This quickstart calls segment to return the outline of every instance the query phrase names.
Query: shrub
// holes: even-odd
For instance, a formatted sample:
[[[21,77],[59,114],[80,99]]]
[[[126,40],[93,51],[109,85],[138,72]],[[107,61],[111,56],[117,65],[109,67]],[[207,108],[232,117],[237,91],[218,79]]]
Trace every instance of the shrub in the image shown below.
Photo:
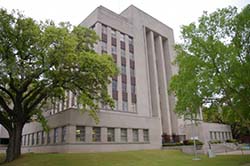
[[[219,140],[212,140],[208,142],[211,144],[218,144],[223,143]]]
[[[184,140],[183,143],[185,145],[193,145],[194,143],[194,141],[192,140]],[[203,145],[203,143],[201,141],[197,140],[195,140],[196,145]]]
[[[235,139],[229,139],[225,141],[228,143],[235,143],[239,142]]]
[[[179,142],[177,143],[164,143],[163,146],[182,146],[184,144]]]

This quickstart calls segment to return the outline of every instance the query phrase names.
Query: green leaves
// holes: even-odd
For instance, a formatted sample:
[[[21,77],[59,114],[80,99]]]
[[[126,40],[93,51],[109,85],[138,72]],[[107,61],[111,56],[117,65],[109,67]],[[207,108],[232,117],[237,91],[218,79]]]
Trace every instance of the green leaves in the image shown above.
[[[241,117],[245,121],[250,119],[250,103],[248,99],[250,98],[250,49],[250,5],[247,5],[239,14],[234,6],[222,9],[219,9],[213,13],[209,14],[205,12],[199,19],[197,23],[193,23],[182,27],[183,44],[176,45],[177,58],[175,62],[179,67],[178,75],[174,76],[171,81],[171,89],[178,98],[177,102],[176,111],[183,115],[187,110],[197,112],[198,107],[205,107],[208,109],[214,110],[214,106],[218,107],[225,108],[235,111],[237,116]]]
[[[47,120],[41,115],[42,105],[46,104],[46,101],[50,101],[63,98],[66,91],[70,91],[78,95],[78,103],[84,106],[82,110],[86,111],[97,120],[96,112],[98,109],[98,103],[104,103],[112,106],[113,102],[107,91],[107,87],[112,77],[118,73],[117,69],[110,55],[99,55],[93,51],[93,47],[98,38],[95,32],[81,26],[72,26],[68,23],[61,23],[57,26],[51,21],[42,22],[38,23],[31,18],[27,18],[18,12],[14,12],[10,14],[5,9],[0,9],[0,100],[0,108],[4,110],[0,114],[4,115],[0,122],[5,121],[11,124],[14,119],[23,123],[28,122],[35,115],[42,124],[47,128],[45,124]],[[7,110],[6,105],[14,106]]]

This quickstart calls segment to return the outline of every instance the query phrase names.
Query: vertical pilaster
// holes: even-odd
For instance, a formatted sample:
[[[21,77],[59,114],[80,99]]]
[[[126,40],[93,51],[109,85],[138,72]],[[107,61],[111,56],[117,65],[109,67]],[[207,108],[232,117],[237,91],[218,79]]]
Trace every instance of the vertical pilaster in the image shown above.
[[[144,142],[143,133],[143,129],[139,129],[138,131],[139,137],[139,142]]]
[[[122,85],[121,74],[120,74],[117,79],[117,83],[118,97],[118,110],[122,110]],[[117,38],[117,66],[121,71],[121,54],[120,37],[121,37],[119,32],[118,31],[116,32]]]
[[[150,31],[146,33],[147,45],[148,60],[149,66],[150,87],[151,94],[152,112],[152,116],[155,117],[159,117],[160,113],[159,98],[158,81],[157,77],[156,60],[155,52],[154,41],[154,35],[152,31]]]
[[[125,46],[126,50],[125,48],[126,62],[126,70],[127,82],[126,86],[127,84],[127,95],[128,111],[131,112],[132,112],[131,103],[132,105],[131,92],[131,81],[130,68],[130,64],[129,49],[129,38],[126,34],[125,39]]]
[[[107,51],[109,55],[112,55],[111,48],[112,47],[111,44],[111,28],[109,27],[107,27]],[[108,93],[111,97],[112,96],[112,83],[108,85]]]
[[[59,112],[61,112],[63,107],[62,106],[63,103],[61,99],[59,102],[58,100],[59,105],[58,103],[59,107],[58,113]]]
[[[156,59],[158,72],[158,80],[159,86],[160,92],[159,90],[160,99],[161,117],[162,122],[163,132],[167,133],[168,135],[172,135],[172,129],[171,118],[169,101],[168,94],[167,82],[166,75],[166,71],[164,61],[164,56],[162,42],[162,38],[161,36],[157,36],[155,40],[155,47]]]
[[[133,142],[133,135],[132,130],[133,129],[129,128],[127,130],[127,141],[129,142]]]
[[[69,105],[68,103],[70,109],[72,106],[72,93],[73,92],[69,91],[68,100]]]
[[[177,71],[173,71],[178,69],[171,63],[172,57],[171,59],[173,53],[175,52],[170,53],[170,44],[171,42],[167,39],[162,40],[163,52],[164,58],[162,59],[164,59],[166,74],[166,79],[167,87],[169,86],[171,77],[172,77],[173,73],[177,73]],[[174,111],[175,103],[176,99],[174,95],[173,94],[169,94],[167,90],[168,98],[169,110],[171,118],[172,127],[172,131],[178,134],[179,131],[178,126],[178,118],[175,112]],[[171,51],[173,51],[172,48]]]
[[[120,142],[120,141],[121,136],[120,138],[121,134],[120,128],[115,128],[115,142]]]
[[[88,143],[92,142],[92,127],[85,127],[85,141]]]
[[[101,130],[101,142],[102,142],[106,143],[107,141],[107,128],[106,127],[102,127]]]
[[[67,137],[66,140],[68,143],[72,143],[76,142],[76,126],[74,125],[69,125],[68,127],[67,125],[66,133]]]
[[[98,22],[97,22],[95,27],[95,31],[98,36],[101,36],[102,30],[102,24]],[[97,53],[101,53],[101,45],[99,41],[98,44],[95,45],[95,50]]]

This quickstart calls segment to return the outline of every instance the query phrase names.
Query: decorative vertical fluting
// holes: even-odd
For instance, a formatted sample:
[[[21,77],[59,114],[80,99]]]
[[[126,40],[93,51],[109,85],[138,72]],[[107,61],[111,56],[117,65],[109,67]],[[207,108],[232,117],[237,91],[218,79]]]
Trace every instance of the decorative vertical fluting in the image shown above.
[[[157,68],[158,79],[159,89],[159,94],[161,113],[161,118],[163,130],[163,132],[169,135],[172,135],[172,129],[171,118],[170,107],[168,97],[168,90],[167,85],[166,70],[164,60],[164,56],[162,42],[162,38],[159,34],[155,39],[155,49]]]
[[[98,22],[97,21],[95,28],[94,29],[97,35],[100,36],[101,36],[102,30],[102,24]],[[96,44],[95,46],[95,50],[97,53],[101,53],[101,44]]]
[[[172,61],[169,48],[170,46],[169,40],[168,39],[164,39],[163,41],[162,39],[163,50],[164,58],[166,73],[166,77],[167,85],[171,84],[170,83],[170,80],[173,74],[174,67],[171,63]],[[175,134],[178,134],[178,118],[175,112],[174,113],[175,102],[176,100],[174,95],[168,93],[169,108],[170,112],[172,128],[172,132]]]
[[[159,96],[159,92],[157,78],[156,60],[154,44],[154,35],[152,31],[148,31],[150,32],[146,32],[146,36],[147,48],[148,59],[150,82],[151,99],[152,107],[152,116],[155,117],[159,117],[160,113]]]

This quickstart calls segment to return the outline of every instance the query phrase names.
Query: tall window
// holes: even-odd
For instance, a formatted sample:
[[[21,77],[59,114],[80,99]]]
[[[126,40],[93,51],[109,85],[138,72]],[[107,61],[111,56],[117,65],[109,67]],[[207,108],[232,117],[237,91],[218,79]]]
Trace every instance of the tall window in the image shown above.
[[[58,128],[54,128],[54,143],[58,143]]]
[[[125,50],[121,49],[121,55],[122,57],[126,57]]]
[[[123,66],[122,64],[121,69],[121,73],[124,75],[126,75],[126,66]]]
[[[117,50],[116,46],[112,46],[111,48],[111,52],[114,56],[115,55],[117,54]]]
[[[130,52],[129,53],[129,58],[132,60],[134,60],[134,54]]]
[[[114,100],[114,107],[115,105],[114,109],[117,110],[118,110],[119,106],[118,108],[118,100]]]
[[[41,133],[41,144],[44,144],[45,142],[45,135],[43,130]]]
[[[117,90],[117,80],[114,80],[113,78],[112,83],[112,88],[113,90]]]
[[[62,129],[62,134],[61,139],[62,137],[62,142],[66,142],[66,126],[63,126]]]
[[[127,136],[127,129],[123,128],[121,130],[121,142],[127,142],[128,141]]]
[[[23,144],[25,147],[26,143],[26,139],[27,135],[24,135],[24,142]]]
[[[37,132],[36,140],[36,144],[40,144],[40,135],[41,137],[40,132]]]
[[[132,130],[133,132],[133,142],[139,142],[139,134],[138,129],[134,129]]]
[[[48,132],[47,137],[47,144],[50,144],[50,132]]]
[[[135,94],[136,92],[136,86],[131,84],[131,93]]]
[[[107,34],[107,26],[106,25],[102,25],[102,32],[103,34]]]
[[[149,130],[148,129],[144,129],[143,132],[144,143],[145,142],[149,142]]]
[[[76,141],[79,142],[84,142],[85,140],[85,127],[83,126],[76,126]]]
[[[131,77],[135,77],[135,70],[132,68],[130,68],[130,73]]]
[[[136,104],[135,103],[131,103],[131,110],[132,112],[136,112]]]
[[[127,84],[126,83],[122,83],[122,92],[127,92]]]
[[[214,132],[210,131],[210,140],[213,140],[213,133]]]
[[[29,147],[30,143],[30,134],[28,134],[27,137],[27,144]]]
[[[116,30],[115,29],[111,29],[111,34],[112,38],[116,38]]]
[[[32,133],[32,145],[34,145],[35,144],[34,133]]]
[[[95,142],[100,142],[101,140],[101,128],[99,127],[93,127],[92,134],[92,141]]]
[[[123,111],[126,111],[127,113],[128,109],[128,103],[125,101],[123,101],[122,104]]]
[[[214,132],[214,139],[217,140],[217,132]]]
[[[120,36],[120,41],[125,42],[125,34],[121,33]]]
[[[129,45],[133,45],[133,38],[131,37],[129,37]]]
[[[108,142],[114,142],[115,140],[115,129],[113,128],[108,128],[107,131],[108,132],[107,135],[108,133],[107,138]]]
[[[107,52],[107,43],[102,41],[101,40],[101,45],[102,51]]]

